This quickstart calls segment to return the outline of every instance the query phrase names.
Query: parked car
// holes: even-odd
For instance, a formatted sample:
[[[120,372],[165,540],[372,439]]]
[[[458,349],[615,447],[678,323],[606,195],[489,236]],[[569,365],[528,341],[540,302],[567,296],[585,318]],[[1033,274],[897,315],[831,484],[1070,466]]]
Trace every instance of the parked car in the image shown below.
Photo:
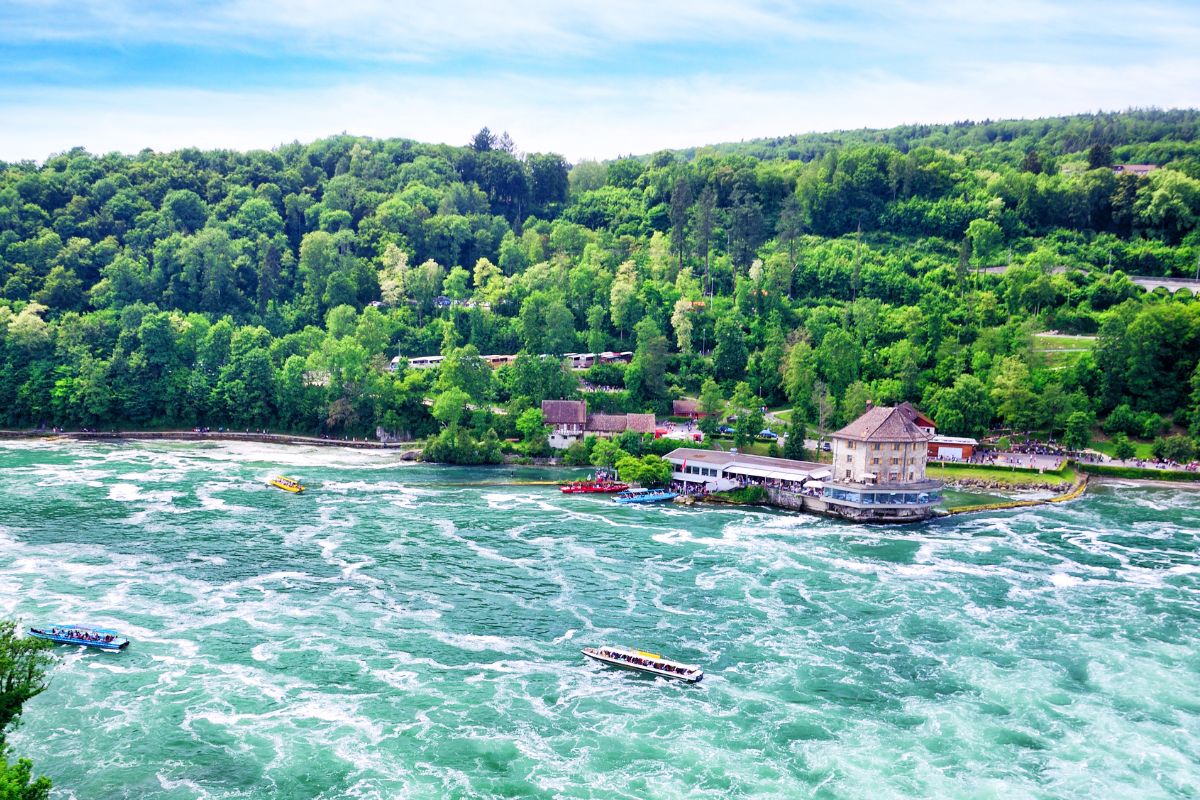
[[[732,435],[736,432],[734,430],[731,426],[725,425],[718,426],[717,433],[727,435]]]
[[[763,439],[776,440],[779,438],[777,434],[769,429],[765,429],[759,432],[758,437]]]
[[[827,452],[831,451],[831,442],[822,442],[820,446],[822,450]]]

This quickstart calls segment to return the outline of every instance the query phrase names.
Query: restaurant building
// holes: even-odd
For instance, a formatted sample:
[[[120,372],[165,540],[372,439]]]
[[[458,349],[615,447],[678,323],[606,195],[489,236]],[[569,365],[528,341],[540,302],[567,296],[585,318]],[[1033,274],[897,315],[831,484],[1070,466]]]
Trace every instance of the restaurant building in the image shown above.
[[[762,486],[771,505],[865,522],[910,522],[929,518],[941,499],[942,482],[928,479],[925,471],[928,443],[933,435],[919,424],[918,414],[910,407],[870,408],[864,415],[833,435],[833,464],[828,464],[688,448],[675,449],[665,457],[673,466],[672,478],[684,493],[723,491],[749,485]]]

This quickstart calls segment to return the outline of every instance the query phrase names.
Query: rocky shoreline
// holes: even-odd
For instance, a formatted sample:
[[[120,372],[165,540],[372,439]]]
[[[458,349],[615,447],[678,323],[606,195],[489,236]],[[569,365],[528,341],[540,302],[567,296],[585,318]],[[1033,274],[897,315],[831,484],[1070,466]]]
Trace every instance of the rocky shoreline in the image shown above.
[[[1014,483],[975,478],[963,478],[946,482],[947,487],[956,489],[973,490],[1008,491],[1018,490],[1025,491],[1060,491],[1069,485],[1062,482],[1049,482],[1033,480],[1026,482]]]

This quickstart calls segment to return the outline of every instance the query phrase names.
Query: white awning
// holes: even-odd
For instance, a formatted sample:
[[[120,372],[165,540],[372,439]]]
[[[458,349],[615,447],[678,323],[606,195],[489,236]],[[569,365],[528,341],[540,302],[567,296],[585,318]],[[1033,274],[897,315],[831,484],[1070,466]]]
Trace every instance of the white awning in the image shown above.
[[[819,480],[809,480],[803,484],[805,488],[810,488],[819,489],[824,487],[824,483]]]
[[[735,464],[730,466],[726,467],[725,471],[729,473],[739,474],[760,477],[772,477],[772,470],[764,468]]]
[[[824,479],[832,477],[832,473],[830,469],[819,469],[821,470],[816,470],[811,473],[811,478],[816,479]]]
[[[727,473],[800,482],[809,476],[809,472],[800,470],[783,470],[735,464],[725,468]]]

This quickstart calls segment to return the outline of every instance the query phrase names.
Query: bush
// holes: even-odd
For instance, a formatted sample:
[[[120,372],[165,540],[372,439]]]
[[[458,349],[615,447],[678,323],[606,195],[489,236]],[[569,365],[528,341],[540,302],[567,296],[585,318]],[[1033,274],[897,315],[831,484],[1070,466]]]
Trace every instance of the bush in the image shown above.
[[[709,497],[718,501],[739,504],[750,505],[763,503],[766,498],[766,490],[760,486],[745,486],[737,489],[711,493]]]
[[[1135,448],[1125,433],[1118,433],[1113,436],[1111,441],[1115,458],[1122,460],[1126,460],[1132,457],[1136,453]]]
[[[1166,438],[1160,437],[1155,439],[1152,446],[1152,453],[1156,459],[1168,460],[1180,463],[1187,463],[1195,457],[1196,449],[1191,439],[1183,435],[1175,435]]]
[[[565,451],[563,455],[563,464],[569,466],[589,466],[589,455],[587,446],[581,441],[576,441],[569,446]]]
[[[622,481],[639,484],[646,487],[653,487],[665,485],[671,480],[672,465],[660,457],[653,455],[647,455],[639,458],[627,455],[617,463],[618,475]]]
[[[1120,433],[1131,435],[1137,435],[1141,433],[1143,426],[1138,416],[1127,403],[1118,406],[1110,413],[1103,426],[1104,431],[1111,436]]]
[[[482,438],[476,439],[464,428],[455,426],[444,430],[427,444],[422,453],[421,459],[425,461],[466,465],[503,463],[501,443],[494,430],[489,429]]]
[[[1139,429],[1138,433],[1145,439],[1151,439],[1165,432],[1169,427],[1163,418],[1158,414],[1151,412],[1146,412],[1138,416],[1138,425]]]

